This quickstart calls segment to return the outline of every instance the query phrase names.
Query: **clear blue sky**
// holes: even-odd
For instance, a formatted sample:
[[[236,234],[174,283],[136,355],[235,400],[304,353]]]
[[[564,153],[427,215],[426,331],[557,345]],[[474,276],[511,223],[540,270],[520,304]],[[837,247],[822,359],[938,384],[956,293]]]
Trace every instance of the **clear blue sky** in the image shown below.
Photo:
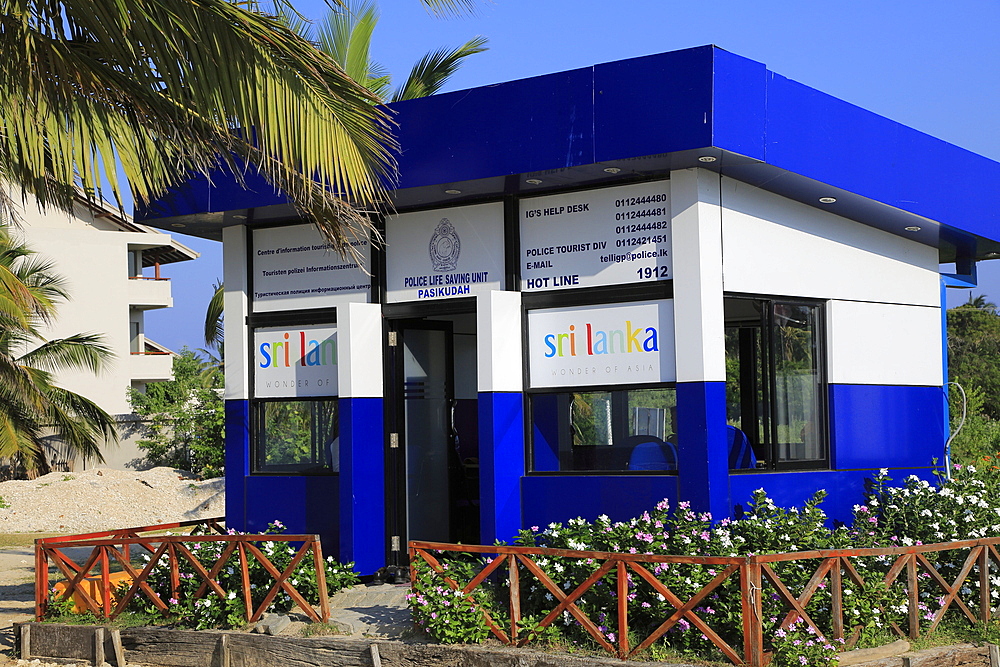
[[[879,2],[852,0],[808,2],[781,0],[718,0],[691,2],[668,0],[625,0],[598,2],[594,0],[499,0],[481,4],[475,16],[441,19],[429,16],[417,0],[382,0],[382,19],[374,38],[374,55],[400,80],[424,52],[444,46],[453,47],[478,34],[490,38],[490,50],[470,59],[445,90],[456,90],[711,43],[764,64],[780,74],[990,158],[1000,161],[1000,1],[990,0]],[[147,313],[147,335],[171,348],[200,347],[203,318],[213,281],[221,277],[221,245],[177,234],[177,239],[203,253],[202,258],[165,269],[173,281],[175,308]],[[980,263],[980,291],[1000,302],[1000,260]],[[295,4],[306,17],[319,18],[327,9],[322,0],[300,0]],[[951,305],[967,300],[969,291],[954,291]]]

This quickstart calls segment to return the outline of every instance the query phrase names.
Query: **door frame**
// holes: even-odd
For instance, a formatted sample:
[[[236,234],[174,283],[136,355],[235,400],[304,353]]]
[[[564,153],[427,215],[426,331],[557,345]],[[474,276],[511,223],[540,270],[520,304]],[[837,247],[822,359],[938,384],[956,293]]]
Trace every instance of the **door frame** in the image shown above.
[[[445,393],[451,404],[454,400],[454,356],[453,323],[446,320],[434,320],[413,316],[387,320],[390,340],[387,357],[387,383],[389,398],[386,402],[386,422],[387,426],[386,447],[386,525],[390,538],[387,544],[387,564],[401,566],[409,565],[406,545],[409,539],[408,530],[409,509],[408,504],[406,447],[406,400],[404,366],[405,330],[433,330],[445,332],[445,352],[446,364]],[[446,446],[450,455],[453,448],[454,431],[449,423]]]

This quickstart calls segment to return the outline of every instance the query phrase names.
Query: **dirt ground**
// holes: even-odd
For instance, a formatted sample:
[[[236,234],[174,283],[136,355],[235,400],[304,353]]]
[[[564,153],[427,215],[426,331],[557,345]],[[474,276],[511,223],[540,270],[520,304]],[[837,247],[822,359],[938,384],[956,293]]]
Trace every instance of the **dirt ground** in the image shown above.
[[[0,549],[0,651],[6,653],[13,647],[13,638],[12,623],[32,620],[34,612],[34,547],[9,547]]]

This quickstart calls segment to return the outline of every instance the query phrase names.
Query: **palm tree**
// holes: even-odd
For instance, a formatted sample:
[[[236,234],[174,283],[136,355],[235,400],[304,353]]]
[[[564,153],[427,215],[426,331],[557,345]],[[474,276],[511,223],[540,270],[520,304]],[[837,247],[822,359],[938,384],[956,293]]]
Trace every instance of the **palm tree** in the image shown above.
[[[970,308],[987,311],[993,313],[997,312],[997,305],[989,300],[985,294],[981,294],[973,296],[970,290],[969,298],[968,301],[960,306],[963,308]]]
[[[458,69],[466,57],[486,51],[487,38],[479,36],[454,49],[443,48],[426,54],[415,64],[403,85],[391,92],[391,77],[386,70],[370,57],[371,38],[380,16],[376,4],[370,0],[355,2],[345,0],[340,10],[331,10],[315,30],[293,12],[282,13],[282,19],[289,28],[307,39],[315,40],[320,49],[330,56],[356,81],[367,88],[379,99],[390,98],[393,102],[431,95],[437,92]],[[219,352],[217,367],[222,368],[224,297],[224,285],[218,281],[206,312],[204,335],[207,347]],[[444,11],[450,5],[426,1],[427,6],[437,11]],[[472,2],[461,2],[466,7],[472,7]]]
[[[41,474],[49,471],[44,449],[45,438],[53,434],[70,450],[86,460],[103,461],[101,446],[108,440],[116,437],[115,423],[112,417],[89,399],[54,385],[53,373],[66,369],[78,369],[100,372],[114,355],[97,334],[78,334],[61,339],[45,341],[37,328],[54,316],[58,302],[67,297],[62,279],[55,274],[51,263],[41,260],[24,244],[12,238],[7,227],[0,226],[0,457]]]
[[[467,56],[486,51],[487,38],[478,35],[455,49],[442,48],[424,55],[413,67],[405,82],[393,90],[391,84],[391,76],[385,68],[372,59],[370,51],[372,36],[379,20],[378,8],[374,0],[346,0],[340,9],[332,9],[314,30],[299,21],[286,17],[293,30],[316,42],[320,49],[331,57],[356,81],[370,90],[380,98],[395,102],[417,98],[435,94],[458,69]]]
[[[367,230],[368,221],[349,204],[380,201],[392,169],[389,117],[372,92],[352,80],[334,60],[285,26],[277,15],[268,15],[231,0],[0,0],[0,157],[0,180],[36,198],[42,207],[54,206],[69,211],[80,186],[87,197],[97,199],[105,189],[120,203],[122,190],[115,167],[119,164],[140,206],[191,174],[209,174],[221,165],[238,177],[253,168],[290,197],[303,216],[313,221],[329,240],[340,245]],[[434,12],[458,11],[470,6],[471,0],[420,0]],[[0,187],[0,214],[16,215],[14,198]]]

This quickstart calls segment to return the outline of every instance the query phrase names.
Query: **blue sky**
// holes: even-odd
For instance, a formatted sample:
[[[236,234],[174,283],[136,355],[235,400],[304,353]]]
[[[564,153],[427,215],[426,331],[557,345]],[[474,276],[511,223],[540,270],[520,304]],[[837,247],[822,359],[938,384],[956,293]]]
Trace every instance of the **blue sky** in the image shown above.
[[[682,2],[671,0],[619,0],[615,2],[552,0],[498,0],[481,3],[475,15],[445,20],[429,16],[417,0],[382,0],[382,19],[374,37],[374,55],[400,80],[424,52],[445,46],[454,47],[476,35],[488,36],[490,50],[470,59],[445,90],[456,90],[711,43],[767,65],[773,71],[990,158],[1000,161],[1000,43],[995,32],[1000,24],[1000,3],[996,0],[957,0],[947,3],[913,0],[909,2],[745,0]],[[147,313],[147,335],[171,348],[202,346],[203,317],[213,282],[222,275],[220,244],[178,235],[177,239],[202,253],[202,259],[164,268],[173,281],[175,308]],[[980,263],[980,291],[1000,302],[1000,260]],[[295,5],[306,17],[319,18],[328,10],[322,0],[299,0]],[[952,292],[951,305],[967,300],[968,290]],[[642,90],[635,93],[641,105]]]

